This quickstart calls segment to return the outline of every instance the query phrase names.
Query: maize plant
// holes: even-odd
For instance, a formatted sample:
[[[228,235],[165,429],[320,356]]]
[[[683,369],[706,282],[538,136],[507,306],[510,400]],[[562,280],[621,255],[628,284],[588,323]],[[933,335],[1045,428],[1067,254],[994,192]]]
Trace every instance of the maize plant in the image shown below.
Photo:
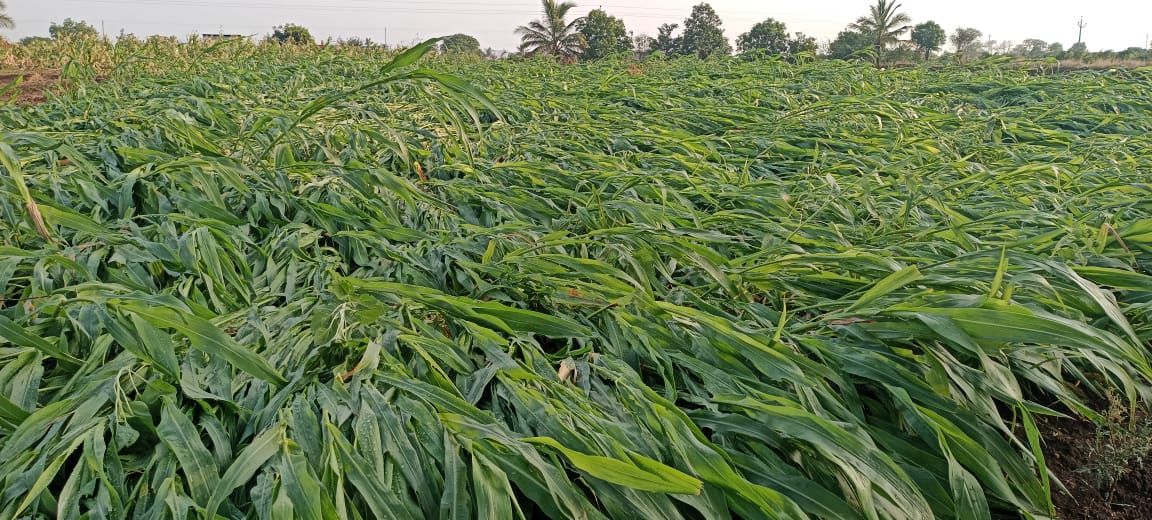
[[[167,51],[169,67],[154,67],[160,47],[111,58],[113,71],[32,107],[0,107],[0,519],[731,518],[923,519],[1048,518],[1061,482],[1048,473],[1037,417],[1067,414],[1099,418],[1092,401],[1111,391],[1135,409],[1149,403],[1152,326],[1152,101],[1148,70],[1042,76],[994,67],[878,71],[861,64],[687,61],[563,66],[545,62],[465,62],[425,57],[430,41],[394,58],[328,49],[291,53],[248,44]]]

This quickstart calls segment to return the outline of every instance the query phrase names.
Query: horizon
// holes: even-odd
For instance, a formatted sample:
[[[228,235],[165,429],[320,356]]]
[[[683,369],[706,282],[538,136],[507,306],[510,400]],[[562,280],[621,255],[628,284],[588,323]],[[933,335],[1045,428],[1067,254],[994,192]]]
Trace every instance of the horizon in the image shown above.
[[[540,17],[540,2],[529,0],[502,0],[495,2],[451,0],[434,4],[415,5],[397,0],[336,0],[323,5],[305,1],[240,3],[236,0],[40,0],[36,2],[10,2],[7,10],[17,27],[0,33],[14,41],[29,36],[47,36],[50,23],[61,23],[67,18],[88,23],[113,40],[122,32],[144,38],[153,34],[183,38],[196,34],[239,34],[258,38],[271,33],[274,27],[290,22],[304,26],[318,40],[359,37],[391,45],[406,45],[432,37],[460,33],[476,36],[482,47],[513,52],[519,44],[514,29]],[[1030,37],[1069,47],[1076,42],[1077,22],[1082,15],[1086,23],[1083,40],[1091,51],[1122,50],[1132,47],[1147,48],[1152,25],[1152,6],[1135,6],[1119,1],[1097,1],[1089,10],[1067,1],[995,3],[985,0],[957,6],[903,1],[901,9],[917,23],[935,20],[950,34],[958,27],[971,27],[981,31],[985,40],[1020,42]],[[871,2],[858,0],[831,0],[802,7],[767,7],[751,0],[722,0],[710,2],[724,22],[725,35],[731,42],[757,22],[773,18],[786,24],[790,33],[803,32],[825,43],[861,15],[865,15]],[[658,25],[665,23],[682,24],[696,1],[669,1],[656,8],[635,4],[636,0],[578,3],[571,13],[576,18],[598,7],[622,19],[633,34],[655,36]]]

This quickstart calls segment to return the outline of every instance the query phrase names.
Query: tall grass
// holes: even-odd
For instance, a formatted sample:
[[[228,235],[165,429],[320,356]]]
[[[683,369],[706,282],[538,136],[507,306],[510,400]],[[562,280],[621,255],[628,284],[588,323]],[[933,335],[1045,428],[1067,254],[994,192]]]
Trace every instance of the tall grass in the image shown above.
[[[1146,72],[1085,73],[1053,78],[991,68],[887,71],[844,63],[649,63],[639,70],[611,63],[566,67],[545,63],[388,62],[366,54],[223,46],[195,62],[171,59],[172,71],[119,62],[135,79],[90,84],[62,99],[33,107],[0,109],[6,174],[0,187],[0,482],[0,517],[261,518],[932,518],[1049,517],[1056,480],[1046,473],[1034,417],[1069,412],[1095,417],[1092,398],[1115,390],[1133,407],[1149,398],[1150,310],[1149,104]],[[46,226],[38,233],[24,189]]]

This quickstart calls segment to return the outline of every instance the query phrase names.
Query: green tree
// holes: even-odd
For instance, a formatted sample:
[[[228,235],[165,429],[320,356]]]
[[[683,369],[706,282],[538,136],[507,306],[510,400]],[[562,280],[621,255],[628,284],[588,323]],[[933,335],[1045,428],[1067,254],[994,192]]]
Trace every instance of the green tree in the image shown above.
[[[479,41],[474,37],[466,34],[458,33],[443,38],[440,43],[440,52],[447,54],[470,55],[479,55],[483,54]]]
[[[680,49],[682,42],[682,37],[673,37],[672,34],[679,28],[679,24],[672,24],[664,23],[658,29],[658,36],[654,41],[651,50],[660,52],[671,56],[681,54]]]
[[[595,9],[582,19],[579,25],[579,30],[585,39],[586,45],[582,55],[584,60],[593,60],[624,53],[631,53],[633,49],[633,42],[622,20],[607,13],[601,9]]]
[[[70,18],[66,18],[62,23],[58,24],[53,22],[49,28],[49,33],[54,40],[70,39],[75,38],[90,38],[94,39],[99,37],[99,32],[96,28],[84,21],[74,21]]]
[[[1025,39],[1022,43],[1018,45],[1013,49],[1013,53],[1024,57],[1037,58],[1045,55],[1049,46],[1046,41],[1037,39]]]
[[[814,37],[808,36],[801,32],[796,32],[789,44],[790,48],[790,53],[794,55],[802,53],[815,54],[818,49],[817,39]]]
[[[542,0],[543,18],[532,22],[525,26],[518,27],[515,32],[521,36],[520,52],[529,55],[546,55],[561,58],[575,58],[581,54],[586,44],[584,37],[577,29],[580,18],[568,23],[565,19],[568,13],[577,4],[570,2],[558,3],[554,0]]]
[[[940,25],[933,21],[929,21],[916,25],[911,32],[911,38],[919,50],[923,52],[925,61],[930,58],[932,52],[940,50],[947,41],[947,33]]]
[[[275,27],[270,39],[281,43],[296,44],[310,44],[314,43],[314,39],[307,28],[296,24],[290,23]]]
[[[982,36],[982,32],[973,28],[957,28],[950,38],[956,52],[962,59],[974,55],[980,51],[981,47],[980,40]]]
[[[726,56],[732,54],[732,48],[721,27],[723,22],[712,7],[706,3],[702,3],[693,7],[691,15],[685,20],[680,51],[686,55],[694,55],[702,59],[715,55]]]
[[[370,48],[376,45],[369,37],[350,37],[348,38],[340,38],[336,40],[336,45],[341,47],[362,48]]]
[[[909,24],[912,20],[907,14],[896,11],[902,6],[890,0],[877,0],[877,4],[870,7],[869,15],[858,18],[856,22],[850,25],[850,28],[868,36],[872,43],[874,55],[874,63],[878,68],[881,64],[884,50],[890,44],[899,41],[900,36],[912,28]]]
[[[1052,42],[1046,50],[1045,55],[1060,59],[1064,58],[1065,50],[1062,44],[1058,42]]]
[[[790,40],[786,25],[782,22],[769,18],[756,24],[747,32],[740,35],[737,39],[737,48],[740,53],[748,53],[756,50],[767,55],[781,55],[790,53]]]
[[[839,33],[836,39],[831,42],[829,46],[828,58],[845,60],[862,58],[862,52],[868,50],[873,43],[870,36],[858,31],[847,29]]]
[[[18,43],[21,45],[31,45],[43,43],[48,43],[52,42],[52,39],[47,37],[41,36],[30,36],[20,39]]]
[[[1139,60],[1146,61],[1152,58],[1152,51],[1143,47],[1130,47],[1117,53],[1117,57],[1120,59],[1129,60]]]
[[[6,13],[6,6],[4,2],[0,0],[0,28],[9,29],[14,28],[15,24],[14,20]]]
[[[1066,54],[1075,58],[1082,59],[1087,53],[1087,44],[1081,41],[1074,44],[1069,48]]]

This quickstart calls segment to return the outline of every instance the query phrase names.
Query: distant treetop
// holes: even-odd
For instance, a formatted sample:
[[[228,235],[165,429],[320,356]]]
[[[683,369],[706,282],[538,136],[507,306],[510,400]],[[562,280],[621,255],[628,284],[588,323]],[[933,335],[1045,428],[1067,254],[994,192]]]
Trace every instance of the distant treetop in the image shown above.
[[[553,56],[564,59],[572,59],[578,57],[583,51],[586,45],[583,34],[576,29],[583,19],[566,20],[567,13],[577,5],[571,2],[562,2],[558,3],[554,0],[542,0],[542,18],[531,22],[525,26],[518,27],[515,32],[521,36],[520,52],[530,56],[539,55]]]
[[[275,27],[270,39],[281,43],[294,44],[313,44],[314,40],[308,29],[302,26],[292,23],[288,23],[281,26]]]
[[[6,12],[6,6],[4,2],[0,0],[0,28],[10,29],[15,27],[14,21]]]
[[[97,38],[101,35],[96,28],[84,21],[75,21],[70,18],[66,18],[62,23],[58,24],[54,22],[50,25],[49,30],[52,39],[57,40],[77,38]]]
[[[586,46],[581,57],[586,60],[594,60],[624,53],[631,53],[633,49],[633,42],[622,20],[607,13],[601,9],[595,9],[579,21],[578,27],[586,42]]]
[[[481,49],[480,42],[474,37],[466,34],[458,33],[443,38],[440,43],[440,52],[447,54],[474,54],[478,55],[483,53]]]

